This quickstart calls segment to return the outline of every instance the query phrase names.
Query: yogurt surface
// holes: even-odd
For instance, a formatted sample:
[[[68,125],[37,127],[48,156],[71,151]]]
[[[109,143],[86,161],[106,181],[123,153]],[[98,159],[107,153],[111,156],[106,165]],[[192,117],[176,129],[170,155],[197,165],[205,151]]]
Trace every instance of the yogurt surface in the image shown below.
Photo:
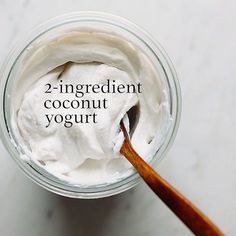
[[[158,73],[152,63],[142,50],[127,40],[111,32],[101,32],[94,29],[78,29],[69,31],[51,38],[41,40],[28,48],[22,66],[18,81],[15,86],[15,95],[12,99],[12,117],[11,122],[15,132],[26,155],[37,164],[59,178],[81,185],[90,185],[114,182],[129,175],[132,171],[131,165],[119,152],[124,138],[119,127],[122,118],[130,135],[131,142],[134,148],[145,160],[150,161],[160,147],[169,127],[171,121],[166,89]],[[92,108],[84,109],[80,106],[76,109],[71,106],[71,101],[76,100],[75,93],[63,93],[57,89],[50,93],[46,93],[48,83],[53,88],[60,88],[69,83],[74,89],[79,84],[88,84],[102,86],[109,80],[115,85],[123,84],[125,89],[130,84],[141,87],[142,92],[120,93],[85,93],[81,99],[92,101],[107,101],[101,109]],[[75,122],[69,127],[65,127],[65,123],[56,123],[54,119],[57,113],[64,117],[68,114],[74,115],[79,114],[85,117],[96,118],[95,122]],[[66,99],[66,108],[53,108],[52,102],[48,102],[45,108],[45,101],[56,101],[63,103]],[[91,116],[96,113],[96,117]]]

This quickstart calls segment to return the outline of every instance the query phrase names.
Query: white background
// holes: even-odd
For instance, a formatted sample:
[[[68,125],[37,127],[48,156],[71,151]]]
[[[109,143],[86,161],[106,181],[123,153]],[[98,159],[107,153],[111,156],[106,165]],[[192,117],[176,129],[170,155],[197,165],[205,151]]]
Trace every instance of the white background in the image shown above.
[[[233,0],[192,1],[184,0],[167,1],[147,0],[132,1],[126,0],[113,1],[109,0],[42,0],[38,1],[28,0],[0,0],[0,62],[2,62],[11,46],[31,28],[42,21],[56,15],[70,11],[85,10],[93,10],[109,12],[128,18],[148,31],[162,44],[171,58],[176,68],[182,88],[183,105],[181,122],[177,137],[171,150],[159,166],[158,171],[175,186],[196,204],[229,235],[236,235],[236,104],[236,16],[235,12],[236,4]],[[20,171],[2,146],[0,144],[0,236],[73,236],[77,235],[88,236],[110,236],[127,235],[132,236],[167,235],[192,235],[185,227],[160,201],[143,183],[132,190],[111,198],[96,200],[75,200],[62,197],[50,193],[28,180]]]

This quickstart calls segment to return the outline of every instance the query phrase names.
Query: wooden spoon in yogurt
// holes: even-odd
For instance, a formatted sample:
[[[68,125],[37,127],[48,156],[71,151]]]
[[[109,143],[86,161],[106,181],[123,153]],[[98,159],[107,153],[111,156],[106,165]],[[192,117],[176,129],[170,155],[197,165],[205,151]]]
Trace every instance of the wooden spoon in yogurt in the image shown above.
[[[138,155],[132,147],[125,127],[122,120],[120,125],[122,130],[124,134],[124,142],[121,148],[120,153],[125,156],[128,160],[135,168],[143,179],[148,185],[155,193],[175,214],[195,235],[204,236],[215,236],[224,235],[220,229],[205,215],[195,206],[165,180],[150,166]]]

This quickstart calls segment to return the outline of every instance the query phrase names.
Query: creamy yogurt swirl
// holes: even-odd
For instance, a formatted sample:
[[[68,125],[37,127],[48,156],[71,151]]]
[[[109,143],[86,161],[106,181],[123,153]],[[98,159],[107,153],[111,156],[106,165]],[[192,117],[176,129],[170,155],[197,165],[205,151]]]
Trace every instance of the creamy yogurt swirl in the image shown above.
[[[18,82],[15,87],[16,95],[13,99],[12,112],[12,124],[24,150],[30,158],[54,175],[72,182],[85,185],[99,184],[113,182],[129,174],[130,165],[119,152],[124,137],[119,128],[120,121],[124,118],[126,126],[130,133],[131,142],[135,150],[146,160],[150,160],[159,148],[168,129],[170,120],[169,107],[166,95],[166,91],[157,71],[149,59],[141,49],[127,40],[110,32],[101,32],[91,29],[81,29],[64,33],[36,43],[29,47],[23,63]],[[46,127],[45,115],[48,111],[43,104],[46,99],[72,100],[74,95],[70,94],[63,95],[55,93],[51,94],[45,94],[45,84],[49,83],[56,87],[61,81],[75,85],[79,83],[104,84],[108,78],[118,83],[142,83],[142,93],[104,94],[86,94],[84,98],[91,99],[107,98],[109,105],[108,109],[97,110],[97,123],[81,124],[75,124],[69,128],[56,124]],[[69,108],[66,112],[76,112]],[[63,114],[65,110],[58,110]],[[92,111],[82,110],[86,113]]]

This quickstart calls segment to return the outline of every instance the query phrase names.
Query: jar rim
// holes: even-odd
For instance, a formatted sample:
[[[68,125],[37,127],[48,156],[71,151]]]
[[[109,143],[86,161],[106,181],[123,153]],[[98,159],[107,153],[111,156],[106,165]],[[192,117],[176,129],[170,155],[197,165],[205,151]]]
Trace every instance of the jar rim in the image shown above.
[[[102,186],[98,188],[83,188],[75,186],[65,186],[65,184],[61,183],[52,182],[51,176],[41,172],[32,165],[23,161],[19,156],[18,149],[19,149],[12,139],[5,115],[5,90],[9,76],[14,65],[21,53],[39,36],[61,25],[65,25],[72,22],[91,21],[99,22],[109,24],[114,27],[119,27],[134,35],[137,39],[142,41],[151,51],[157,59],[165,72],[166,79],[169,85],[169,90],[171,93],[171,106],[173,117],[173,122],[164,141],[153,158],[152,162],[155,162],[157,153],[159,154],[159,163],[173,142],[176,135],[179,124],[181,109],[181,95],[179,83],[173,65],[163,48],[145,31],[135,24],[121,17],[106,13],[100,12],[86,11],[88,12],[74,12],[61,15],[53,18],[39,25],[30,32],[20,44],[17,44],[9,54],[5,62],[2,67],[0,74],[1,78],[0,85],[1,92],[0,105],[1,112],[0,117],[0,129],[2,140],[5,146],[10,154],[24,173],[35,182],[48,190],[63,196],[78,198],[97,198],[104,197],[120,193],[129,189],[136,185],[139,181],[140,177],[136,171],[131,175],[117,182]]]

